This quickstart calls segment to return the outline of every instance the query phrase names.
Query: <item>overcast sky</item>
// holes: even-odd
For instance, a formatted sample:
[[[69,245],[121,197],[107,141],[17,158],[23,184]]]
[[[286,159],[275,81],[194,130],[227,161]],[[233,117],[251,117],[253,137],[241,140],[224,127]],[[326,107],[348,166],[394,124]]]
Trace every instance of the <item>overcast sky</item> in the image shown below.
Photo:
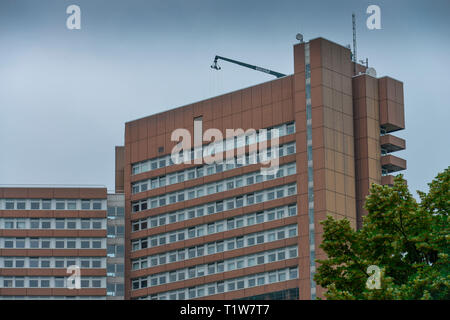
[[[408,161],[407,179],[412,190],[427,190],[426,183],[449,165],[450,109],[448,98],[450,83],[449,67],[450,55],[450,0],[420,1],[342,1],[184,0],[107,0],[0,0],[0,184],[100,184],[114,190],[114,146],[124,144],[124,122],[270,80],[274,77],[223,62],[220,73],[209,68],[215,54],[237,59],[288,74],[293,73],[293,46],[297,32],[303,33],[306,41],[321,36],[343,45],[352,43],[351,12],[357,14],[358,58],[369,58],[369,64],[377,70],[378,76],[388,75],[404,82],[406,129],[395,134],[406,139],[408,149],[397,154]],[[381,30],[368,30],[365,25],[366,9],[372,3],[381,7]],[[67,30],[66,25],[66,7],[74,3],[81,7],[81,30]]]

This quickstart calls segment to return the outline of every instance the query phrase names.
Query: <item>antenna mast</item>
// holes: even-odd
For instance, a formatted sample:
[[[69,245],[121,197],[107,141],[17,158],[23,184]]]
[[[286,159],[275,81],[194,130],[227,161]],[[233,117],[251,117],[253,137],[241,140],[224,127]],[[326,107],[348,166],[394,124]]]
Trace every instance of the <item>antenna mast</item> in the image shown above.
[[[353,36],[353,55],[354,69],[355,75],[356,73],[357,53],[356,42],[356,24],[355,13],[352,13],[352,18]]]

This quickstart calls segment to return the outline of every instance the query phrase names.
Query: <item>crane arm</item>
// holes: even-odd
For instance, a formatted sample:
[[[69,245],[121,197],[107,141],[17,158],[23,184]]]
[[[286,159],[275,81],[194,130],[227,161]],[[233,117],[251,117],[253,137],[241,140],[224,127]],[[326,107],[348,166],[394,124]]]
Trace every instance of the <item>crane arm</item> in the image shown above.
[[[219,59],[243,66],[248,68],[270,74],[279,78],[286,76],[287,75],[264,68],[242,62],[224,57],[218,56],[216,55],[213,62],[213,65],[211,65],[211,68],[218,70],[222,69],[217,64],[217,63]]]

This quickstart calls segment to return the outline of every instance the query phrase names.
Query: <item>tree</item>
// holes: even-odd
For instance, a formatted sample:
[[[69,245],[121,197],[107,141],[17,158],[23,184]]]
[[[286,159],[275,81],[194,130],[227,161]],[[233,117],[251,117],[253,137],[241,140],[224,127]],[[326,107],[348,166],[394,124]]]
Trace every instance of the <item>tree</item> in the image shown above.
[[[358,230],[352,229],[347,219],[336,220],[329,216],[322,223],[324,227],[324,234],[321,247],[327,255],[326,259],[317,261],[320,265],[314,278],[317,284],[327,289],[325,296],[329,299],[450,299],[450,263],[449,259],[450,247],[449,243],[450,235],[449,215],[450,209],[450,166],[429,184],[429,193],[418,192],[421,200],[419,204],[411,194],[402,175],[396,176],[393,187],[372,184],[365,206],[368,214],[364,219],[362,228]],[[370,265],[376,265],[381,271],[379,289],[370,289],[365,285],[370,275],[367,270]]]

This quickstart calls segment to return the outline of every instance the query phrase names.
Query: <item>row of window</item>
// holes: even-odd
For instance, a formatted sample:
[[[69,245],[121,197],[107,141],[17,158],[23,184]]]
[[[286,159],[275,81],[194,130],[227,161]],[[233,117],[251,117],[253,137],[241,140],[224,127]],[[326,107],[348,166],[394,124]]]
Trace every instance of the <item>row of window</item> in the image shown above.
[[[3,295],[5,296],[0,296],[0,300],[106,300],[106,296],[30,296],[9,296]]]
[[[296,183],[291,185],[285,185],[274,188],[263,190],[254,194],[249,194],[242,196],[232,198],[225,200],[225,209],[230,210],[252,204],[277,199],[296,194]],[[148,240],[159,245],[185,240],[187,234],[180,233],[180,239],[177,234],[174,233],[170,235],[166,234],[157,236],[156,239],[150,239]],[[222,200],[218,202],[212,203],[205,205],[208,209],[208,214],[212,214],[216,212],[220,212],[224,209]],[[141,239],[137,239],[132,243],[138,243]],[[148,238],[143,238],[146,242]],[[147,248],[147,243],[145,243],[145,248]],[[138,245],[139,249],[142,246]]]
[[[190,150],[189,155],[184,155],[180,154],[181,157],[186,158],[186,160],[193,160],[197,158],[205,157],[225,151],[243,147],[245,145],[250,145],[259,142],[270,140],[277,130],[277,134],[280,137],[295,133],[295,122],[291,123],[284,124],[271,128],[263,129],[258,132],[259,133],[243,135],[225,140],[214,142],[203,148],[204,151],[200,153],[196,152],[194,157],[194,149]],[[172,160],[171,155],[164,156],[148,160],[133,164],[132,169],[132,173],[133,175],[170,166],[175,164]]]
[[[162,176],[152,178],[136,182],[132,184],[132,193],[134,194],[174,184],[179,183],[230,170],[244,166],[258,163],[267,159],[258,159],[258,153],[252,153],[252,154],[244,156],[232,158],[223,162],[200,166],[192,169],[188,169]],[[280,157],[295,153],[295,142],[279,146],[277,156]],[[271,156],[272,158],[276,156],[275,152],[272,154],[269,148],[267,157]]]
[[[139,227],[133,227],[132,231],[136,231],[149,228],[153,228],[165,225],[169,223],[174,223],[192,219],[204,216],[206,214],[212,214],[224,211],[224,202],[228,208],[237,208],[242,206],[246,206],[275,199],[282,195],[292,195],[296,193],[296,184],[291,184],[293,185],[282,186],[270,191],[266,197],[265,194],[265,190],[237,197],[230,198],[223,200],[200,205],[179,210],[174,212],[166,213],[138,220],[136,223]]]
[[[148,296],[141,297],[138,299],[147,300],[179,300],[192,299],[239,290],[281,282],[298,278],[298,267],[292,268],[285,268],[268,272],[265,272],[227,280],[223,281],[214,282],[202,285],[165,292],[160,293]]]
[[[7,237],[3,238],[0,238],[0,248],[9,249],[77,249],[106,249],[106,239],[98,238],[28,238],[18,238]]]
[[[201,185],[171,193],[165,194],[147,199],[138,201],[132,203],[132,211],[137,212],[173,204],[179,202],[193,199],[242,187],[286,176],[292,175],[296,173],[296,163],[294,162],[281,166],[278,170],[276,175],[263,175],[260,170],[247,174],[207,184]]]
[[[132,260],[132,264],[133,268],[142,269],[186,260],[224,252],[242,248],[271,242],[297,236],[297,225],[295,224],[264,231],[231,238],[224,240],[212,242],[178,250],[166,252],[159,254],[147,256]]]
[[[235,270],[278,261],[295,258],[298,256],[298,250],[297,246],[293,246],[267,251],[261,252],[251,255],[228,259],[208,264],[204,264],[186,268],[146,276],[135,279],[132,280],[132,289],[134,290],[186,280]]]
[[[295,203],[291,205],[274,208],[259,212],[234,217],[229,219],[217,221],[206,225],[208,234],[230,230],[251,225],[282,218],[285,217],[297,215],[297,208]],[[167,215],[161,215],[156,217],[150,217],[133,221],[132,226],[132,231],[135,232],[161,226],[166,224]],[[176,220],[176,214],[170,216],[169,223],[176,223],[184,220]],[[192,219],[196,217],[196,212],[194,209],[190,214],[188,211],[188,219]]]
[[[74,230],[79,229],[106,229],[106,219],[94,219],[86,218],[88,219],[70,218],[7,218],[1,219],[0,217],[0,228],[7,229],[70,229]]]
[[[298,287],[296,288],[291,288],[278,291],[267,292],[260,294],[251,296],[247,296],[236,300],[299,300],[299,289]]]
[[[246,226],[263,223],[266,221],[270,221],[275,219],[275,211],[278,219],[281,219],[290,215],[296,215],[296,206],[291,206],[291,211],[287,206],[278,208],[278,210],[273,209],[246,215],[244,220],[244,216],[221,220],[212,223],[199,225],[188,228],[184,228],[173,232],[163,233],[146,238],[135,240],[132,241],[133,251],[135,247],[139,249],[139,242],[141,248],[154,247],[165,244],[177,242],[213,234],[232,230],[236,228],[242,228]]]
[[[68,277],[28,277],[20,277],[16,276],[14,277],[0,277],[0,283],[3,288],[67,288],[67,281]],[[81,288],[106,288],[106,277],[81,277],[80,281],[81,283]]]
[[[79,266],[81,268],[105,268],[106,264],[106,259],[98,257],[0,257],[0,268],[67,268],[73,265]]]
[[[106,200],[102,199],[33,199],[0,199],[0,209],[9,210],[104,210],[106,207]]]
[[[309,240],[310,276],[312,279],[314,275],[315,261],[315,228],[314,221],[315,223],[314,210],[314,184],[313,161],[313,143],[312,124],[311,81],[310,47],[308,42],[305,46],[305,80],[306,116],[306,130],[307,146],[306,150],[308,169],[307,173],[308,183],[308,208],[309,232]],[[310,287],[311,299],[314,300],[316,296],[316,286],[314,281],[310,281]]]

